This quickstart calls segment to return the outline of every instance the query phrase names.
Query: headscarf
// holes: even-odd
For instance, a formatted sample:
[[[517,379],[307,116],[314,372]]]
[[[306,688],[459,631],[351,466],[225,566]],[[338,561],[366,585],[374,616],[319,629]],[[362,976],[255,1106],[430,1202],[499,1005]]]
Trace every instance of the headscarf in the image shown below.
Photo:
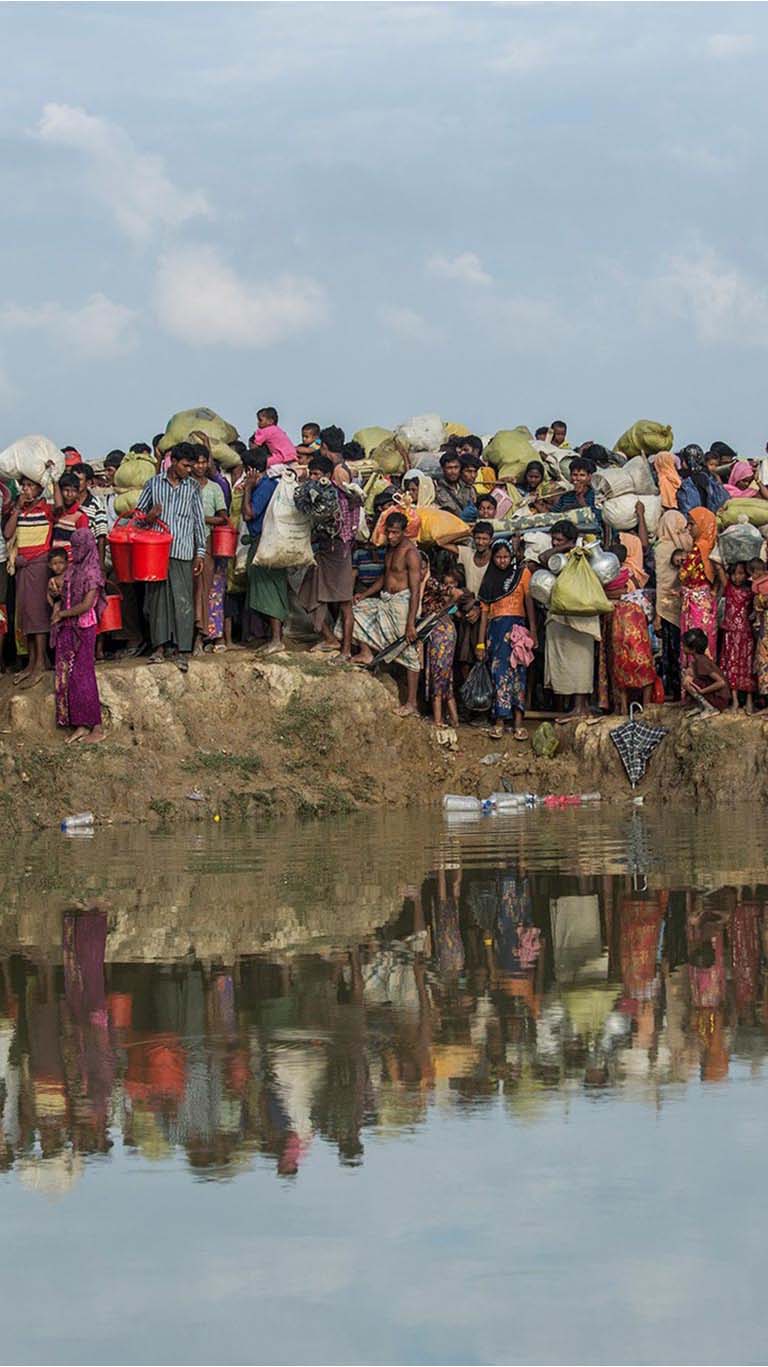
[[[513,592],[519,583],[525,566],[523,558],[517,560],[515,550],[510,540],[505,538],[501,538],[493,542],[491,550],[491,559],[480,586],[477,596],[482,603],[491,604]],[[512,556],[512,563],[506,571],[498,567],[493,559],[500,548],[506,548]]]
[[[621,532],[619,536],[620,543],[627,549],[626,566],[634,584],[637,589],[643,588],[649,579],[643,564],[643,547],[639,537],[631,533]]]
[[[691,551],[693,543],[687,519],[680,511],[671,510],[664,513],[660,519],[657,530],[657,539],[654,549],[654,556],[656,580],[656,603],[659,616],[679,628],[681,608],[678,570],[671,564],[671,557],[676,550]]]
[[[416,507],[430,507],[435,503],[436,491],[434,480],[425,472],[418,470],[409,470],[402,478],[402,488],[404,493],[409,493],[414,502]],[[414,491],[411,486],[415,482],[417,487]]]
[[[658,481],[662,504],[665,509],[677,509],[677,492],[682,482],[677,469],[675,456],[669,452],[662,452],[657,455],[654,462],[654,469]]]
[[[739,480],[754,479],[754,472],[750,463],[743,460],[737,460],[731,469],[728,480],[723,486],[731,498],[753,497],[757,496],[757,490],[753,487],[742,489],[738,487]]]
[[[717,524],[715,515],[706,508],[695,508],[690,511],[689,517],[699,530],[699,535],[695,543],[699,550],[707,579],[712,583],[714,579],[714,570],[709,557],[717,538]]]
[[[95,537],[89,528],[79,528],[73,533],[70,544],[70,558],[62,582],[62,600],[64,607],[68,609],[81,602],[90,590],[97,589],[97,596],[93,606],[98,620],[106,607],[105,578]]]

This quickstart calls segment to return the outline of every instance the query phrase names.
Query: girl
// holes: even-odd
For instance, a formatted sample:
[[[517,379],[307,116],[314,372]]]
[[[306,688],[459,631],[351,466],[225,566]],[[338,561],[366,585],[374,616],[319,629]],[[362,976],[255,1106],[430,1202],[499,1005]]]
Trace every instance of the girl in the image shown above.
[[[42,485],[25,477],[20,481],[20,495],[5,524],[5,536],[9,542],[16,532],[17,550],[15,570],[16,580],[16,628],[26,640],[28,649],[28,665],[14,676],[14,683],[30,688],[42,679],[46,657],[46,638],[49,627],[49,609],[47,599],[48,569],[47,558],[52,536],[53,508],[44,498]]]
[[[680,697],[680,671],[681,649],[680,635],[681,589],[678,566],[674,562],[675,551],[687,553],[692,550],[693,540],[688,528],[687,520],[680,511],[670,510],[663,514],[658,525],[654,556],[656,583],[656,630],[662,637],[662,674],[667,699],[678,701]]]
[[[211,552],[211,530],[215,525],[226,524],[228,520],[224,495],[219,483],[210,477],[211,459],[208,449],[201,443],[197,445],[197,458],[194,468],[194,476],[200,485],[205,519],[208,530],[208,539],[203,571],[195,581],[195,607],[196,625],[199,635],[195,650],[222,651],[226,648],[222,640],[224,629],[224,595],[226,586],[227,568],[227,559],[214,558]]]
[[[715,515],[707,509],[699,507],[691,510],[688,516],[688,524],[693,543],[691,551],[685,555],[680,566],[681,603],[680,624],[681,635],[691,629],[701,629],[707,637],[709,653],[713,661],[717,655],[717,602],[714,587],[715,571],[709,557],[716,541],[717,527]],[[680,661],[685,665],[684,650]]]
[[[753,595],[746,567],[743,563],[735,563],[729,567],[724,596],[723,638],[720,659],[720,667],[731,690],[732,710],[739,710],[739,690],[746,694],[745,712],[751,715],[753,711],[753,696],[755,689],[754,664],[754,643],[751,624],[752,599]]]
[[[517,484],[517,488],[523,496],[523,501],[527,503],[535,501],[537,492],[545,480],[545,472],[543,464],[539,461],[533,460],[528,463],[521,478]]]
[[[610,617],[611,640],[610,644],[611,674],[617,702],[622,713],[628,713],[628,690],[641,690],[643,706],[650,702],[656,673],[648,628],[647,601],[642,592],[648,577],[643,567],[643,548],[639,538],[629,533],[622,533],[619,545],[611,548],[624,565],[619,575],[606,586],[606,594],[614,603],[614,610]]]
[[[425,660],[425,691],[427,699],[431,700],[434,724],[441,727],[443,723],[443,702],[445,701],[449,722],[455,727],[460,723],[454,693],[453,674],[457,635],[456,627],[451,617],[441,617],[426,639]],[[440,581],[431,576],[425,585],[422,600],[422,613],[443,612],[454,603],[469,606],[472,600],[465,587],[464,576],[460,566],[445,569]]]
[[[71,537],[69,562],[62,578],[60,600],[53,608],[51,642],[55,649],[55,685],[56,721],[59,726],[75,728],[66,743],[82,741],[97,743],[104,739],[101,723],[101,710],[95,670],[95,647],[98,621],[106,605],[105,582],[96,539],[89,529],[77,528]]]
[[[478,592],[482,611],[477,655],[482,660],[488,647],[488,662],[495,687],[493,738],[501,738],[506,720],[513,719],[515,740],[528,740],[523,724],[526,695],[527,671],[537,644],[537,632],[534,604],[528,592],[532,572],[526,567],[518,544],[503,538],[493,545],[490,564]]]
[[[768,695],[768,569],[761,560],[757,559],[750,562],[749,567],[753,595],[756,641],[754,659],[754,668],[756,679],[756,691],[761,695]]]

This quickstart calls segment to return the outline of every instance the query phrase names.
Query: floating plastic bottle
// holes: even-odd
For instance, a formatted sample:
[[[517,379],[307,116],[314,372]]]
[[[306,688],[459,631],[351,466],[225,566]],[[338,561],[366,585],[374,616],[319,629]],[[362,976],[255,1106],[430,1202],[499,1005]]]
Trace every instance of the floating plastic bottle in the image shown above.
[[[92,812],[84,812],[63,818],[60,827],[62,831],[67,832],[93,826],[94,822],[94,816]]]
[[[475,797],[467,795],[462,795],[446,794],[443,798],[443,809],[447,812],[473,812],[478,813],[482,811],[483,805],[479,799]]]
[[[541,800],[544,806],[548,808],[560,808],[571,807],[603,800],[599,791],[582,794],[549,794]]]

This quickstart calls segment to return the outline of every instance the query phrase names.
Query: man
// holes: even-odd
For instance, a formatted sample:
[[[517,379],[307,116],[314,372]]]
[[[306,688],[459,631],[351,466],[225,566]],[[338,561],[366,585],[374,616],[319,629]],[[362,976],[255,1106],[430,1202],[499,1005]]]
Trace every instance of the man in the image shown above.
[[[565,700],[572,699],[572,711],[556,720],[559,725],[589,715],[588,703],[594,687],[594,647],[601,637],[599,615],[577,616],[550,612],[547,618],[545,636],[545,685]],[[577,545],[578,531],[573,523],[564,520],[555,523],[551,529],[552,551],[541,552],[540,559],[545,566],[553,554],[567,554]]]
[[[106,508],[103,501],[95,492],[95,471],[89,463],[80,462],[71,467],[71,472],[78,476],[81,508],[88,518],[88,525],[97,542],[102,568],[105,568],[106,542],[109,526]]]
[[[460,459],[467,456],[476,456],[478,468],[482,465],[483,441],[479,436],[473,434],[465,437],[459,437],[456,441],[456,451]]]
[[[562,420],[555,420],[551,425],[551,444],[561,448],[568,448],[569,444],[567,441],[567,424]]]
[[[145,513],[150,524],[162,519],[173,536],[167,579],[158,583],[147,583],[145,595],[145,612],[149,622],[152,652],[147,663],[156,664],[166,658],[173,659],[182,674],[188,671],[195,630],[194,599],[194,578],[202,573],[206,548],[206,528],[200,486],[191,476],[196,457],[195,448],[188,443],[179,443],[170,453],[169,470],[157,474],[147,481],[139,497],[137,511]]]
[[[322,430],[320,436],[320,453],[310,459],[308,466],[309,477],[315,480],[330,479],[336,489],[339,511],[338,533],[322,536],[313,547],[316,563],[308,570],[299,592],[299,601],[312,616],[315,629],[320,632],[322,638],[312,650],[323,653],[338,650],[338,642],[329,618],[329,609],[336,607],[343,627],[341,653],[343,658],[349,658],[352,641],[352,603],[355,581],[352,551],[358,528],[361,506],[351,491],[353,480],[343,457],[345,435],[341,427],[331,426]]]
[[[475,452],[461,456],[461,467],[460,484],[464,497],[464,507],[461,515],[463,520],[470,522],[476,518],[477,514],[476,504],[477,498],[476,484],[481,464],[481,458]]]
[[[407,702],[397,710],[399,716],[415,715],[420,664],[416,641],[416,623],[421,591],[422,561],[416,546],[405,534],[407,519],[404,513],[396,512],[388,517],[386,531],[387,547],[383,574],[364,592],[354,596],[352,638],[359,646],[359,653],[354,659],[355,665],[366,666],[371,663],[375,654],[405,635],[410,645],[397,659],[405,667],[407,680]]]
[[[454,447],[450,447],[440,458],[440,463],[442,475],[436,479],[435,484],[436,493],[435,500],[436,506],[460,517],[467,501],[461,479],[462,470],[461,461]]]
[[[602,517],[596,505],[596,495],[591,483],[595,467],[590,459],[578,456],[570,461],[569,472],[573,488],[562,494],[553,507],[553,512],[560,513],[582,508],[589,509],[592,513],[597,526],[602,533]]]

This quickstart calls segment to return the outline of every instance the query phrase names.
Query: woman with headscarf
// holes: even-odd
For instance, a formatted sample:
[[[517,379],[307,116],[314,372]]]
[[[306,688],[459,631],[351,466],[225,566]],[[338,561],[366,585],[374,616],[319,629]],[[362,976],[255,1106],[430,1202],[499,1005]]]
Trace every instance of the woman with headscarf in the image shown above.
[[[681,592],[680,634],[682,639],[686,631],[695,628],[701,629],[707,637],[709,654],[714,661],[717,657],[717,596],[714,588],[715,570],[709,556],[717,540],[717,523],[713,513],[703,508],[693,508],[689,514],[688,524],[693,543],[691,551],[686,554],[679,569]]]
[[[612,548],[623,565],[619,574],[605,586],[606,595],[614,604],[614,611],[605,619],[604,628],[611,640],[604,639],[608,661],[608,670],[614,693],[614,701],[623,713],[628,713],[628,691],[641,690],[643,704],[650,702],[656,673],[649,631],[649,606],[643,590],[649,578],[643,564],[643,544],[639,536],[621,532],[618,544]],[[605,705],[601,687],[601,706]]]
[[[680,678],[681,640],[680,634],[681,588],[678,568],[671,562],[675,551],[691,552],[693,541],[686,517],[678,511],[670,510],[663,513],[657,528],[657,539],[654,550],[656,585],[656,630],[661,632],[662,648],[662,673],[667,699],[680,700]]]
[[[681,464],[682,482],[677,494],[677,505],[680,511],[687,515],[692,509],[699,507],[716,513],[723,504],[728,501],[729,495],[716,477],[708,471],[705,453],[698,444],[689,444],[678,453]]]
[[[52,613],[51,642],[55,650],[55,689],[56,721],[59,726],[75,728],[66,742],[84,741],[95,744],[103,739],[101,710],[95,668],[95,647],[98,623],[106,605],[105,582],[96,540],[89,528],[75,530],[71,542],[70,559],[62,581],[61,596]]]
[[[523,726],[526,701],[527,672],[537,644],[537,631],[534,605],[528,590],[532,576],[517,545],[511,539],[496,540],[492,548],[491,561],[481,584],[478,596],[481,606],[481,620],[477,654],[482,659],[486,655],[494,685],[493,726],[491,734],[498,739],[503,735],[505,721],[513,721],[515,740],[526,741],[528,736]]]
[[[744,460],[736,460],[732,467],[727,480],[723,487],[729,499],[734,498],[751,498],[760,496],[760,492],[755,485],[755,473],[751,464]]]
[[[663,452],[656,455],[653,465],[659,488],[662,506],[665,510],[678,509],[678,492],[682,483],[678,468],[676,457],[670,452]]]

